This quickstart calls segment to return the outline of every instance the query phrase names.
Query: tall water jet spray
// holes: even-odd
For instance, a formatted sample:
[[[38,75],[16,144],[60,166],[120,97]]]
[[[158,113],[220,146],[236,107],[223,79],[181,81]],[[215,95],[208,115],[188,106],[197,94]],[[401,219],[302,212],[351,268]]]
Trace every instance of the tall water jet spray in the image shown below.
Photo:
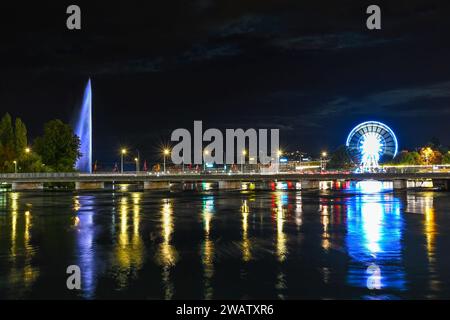
[[[90,78],[85,89],[83,99],[79,116],[75,128],[75,134],[80,138],[81,142],[81,146],[80,151],[82,155],[77,162],[76,167],[80,172],[84,172],[91,173],[92,171],[92,100],[91,81]]]

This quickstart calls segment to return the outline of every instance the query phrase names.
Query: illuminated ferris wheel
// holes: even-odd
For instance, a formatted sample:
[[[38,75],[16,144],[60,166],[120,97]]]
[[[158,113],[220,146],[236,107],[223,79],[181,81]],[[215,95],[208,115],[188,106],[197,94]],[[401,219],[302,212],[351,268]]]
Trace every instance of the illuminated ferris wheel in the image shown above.
[[[369,121],[360,124],[351,131],[347,139],[346,146],[348,147],[350,154],[365,170],[369,170],[378,167],[380,160],[386,160],[394,158],[398,151],[398,144],[397,139],[393,131],[386,125],[380,122],[373,121]]]

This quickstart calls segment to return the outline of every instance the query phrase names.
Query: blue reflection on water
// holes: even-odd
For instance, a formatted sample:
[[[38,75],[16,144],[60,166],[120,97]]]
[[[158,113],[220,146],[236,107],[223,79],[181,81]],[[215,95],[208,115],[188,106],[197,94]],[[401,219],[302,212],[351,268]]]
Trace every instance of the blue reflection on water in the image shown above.
[[[365,181],[356,184],[353,189],[362,193],[348,199],[347,233],[346,240],[347,249],[351,259],[348,275],[348,283],[353,286],[372,289],[373,281],[377,282],[375,289],[384,289],[405,290],[405,273],[402,263],[402,236],[404,224],[403,218],[400,213],[401,207],[401,201],[390,192],[386,192],[386,186],[382,182],[370,181]],[[368,271],[378,268],[376,274]]]
[[[93,219],[94,213],[92,209],[94,198],[93,196],[76,196],[74,205],[77,216],[75,222],[75,226],[77,230],[77,248],[76,246],[78,260],[77,265],[80,267],[82,276],[82,289],[84,298],[93,298],[94,291],[95,287],[94,276],[96,272],[95,263],[94,232],[94,223]]]

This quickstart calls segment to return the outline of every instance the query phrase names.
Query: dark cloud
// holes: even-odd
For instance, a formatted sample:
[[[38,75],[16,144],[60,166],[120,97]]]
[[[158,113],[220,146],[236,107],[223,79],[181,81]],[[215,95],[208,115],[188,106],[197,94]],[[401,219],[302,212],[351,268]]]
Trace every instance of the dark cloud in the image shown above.
[[[389,114],[393,116],[404,117],[431,116],[446,116],[450,115],[450,105],[442,107],[439,103],[436,108],[436,101],[446,98],[450,98],[450,81],[437,83],[416,87],[412,87],[396,89],[371,94],[357,99],[350,97],[336,97],[324,105],[317,109],[319,111],[313,116],[318,117],[329,117],[335,114],[340,114],[349,113],[366,115],[371,114]]]
[[[382,46],[395,42],[402,41],[406,39],[398,38],[392,39],[370,36],[367,34],[351,32],[346,32],[338,34],[332,34],[312,35],[289,38],[281,38],[273,41],[273,44],[287,50],[338,50],[360,48],[366,48]]]

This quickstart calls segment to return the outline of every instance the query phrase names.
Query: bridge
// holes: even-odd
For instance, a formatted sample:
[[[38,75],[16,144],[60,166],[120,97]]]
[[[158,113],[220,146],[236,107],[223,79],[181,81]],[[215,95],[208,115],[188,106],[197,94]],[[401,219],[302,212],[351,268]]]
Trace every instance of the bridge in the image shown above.
[[[406,189],[409,185],[420,186],[420,182],[431,181],[434,187],[449,191],[450,183],[450,172],[444,172],[392,173],[343,173],[335,172],[309,173],[287,172],[270,174],[252,173],[181,173],[173,174],[151,173],[98,173],[94,174],[74,173],[32,173],[0,174],[0,183],[4,185],[11,185],[12,190],[39,190],[44,188],[44,184],[53,183],[75,183],[75,189],[84,190],[103,189],[106,183],[126,183],[143,184],[145,189],[151,190],[158,189],[166,189],[173,185],[208,183],[217,184],[217,189],[240,189],[243,184],[252,182],[258,190],[270,189],[270,184],[274,182],[291,182],[299,185],[301,189],[319,189],[320,181],[362,181],[366,180],[393,181],[393,189]]]

